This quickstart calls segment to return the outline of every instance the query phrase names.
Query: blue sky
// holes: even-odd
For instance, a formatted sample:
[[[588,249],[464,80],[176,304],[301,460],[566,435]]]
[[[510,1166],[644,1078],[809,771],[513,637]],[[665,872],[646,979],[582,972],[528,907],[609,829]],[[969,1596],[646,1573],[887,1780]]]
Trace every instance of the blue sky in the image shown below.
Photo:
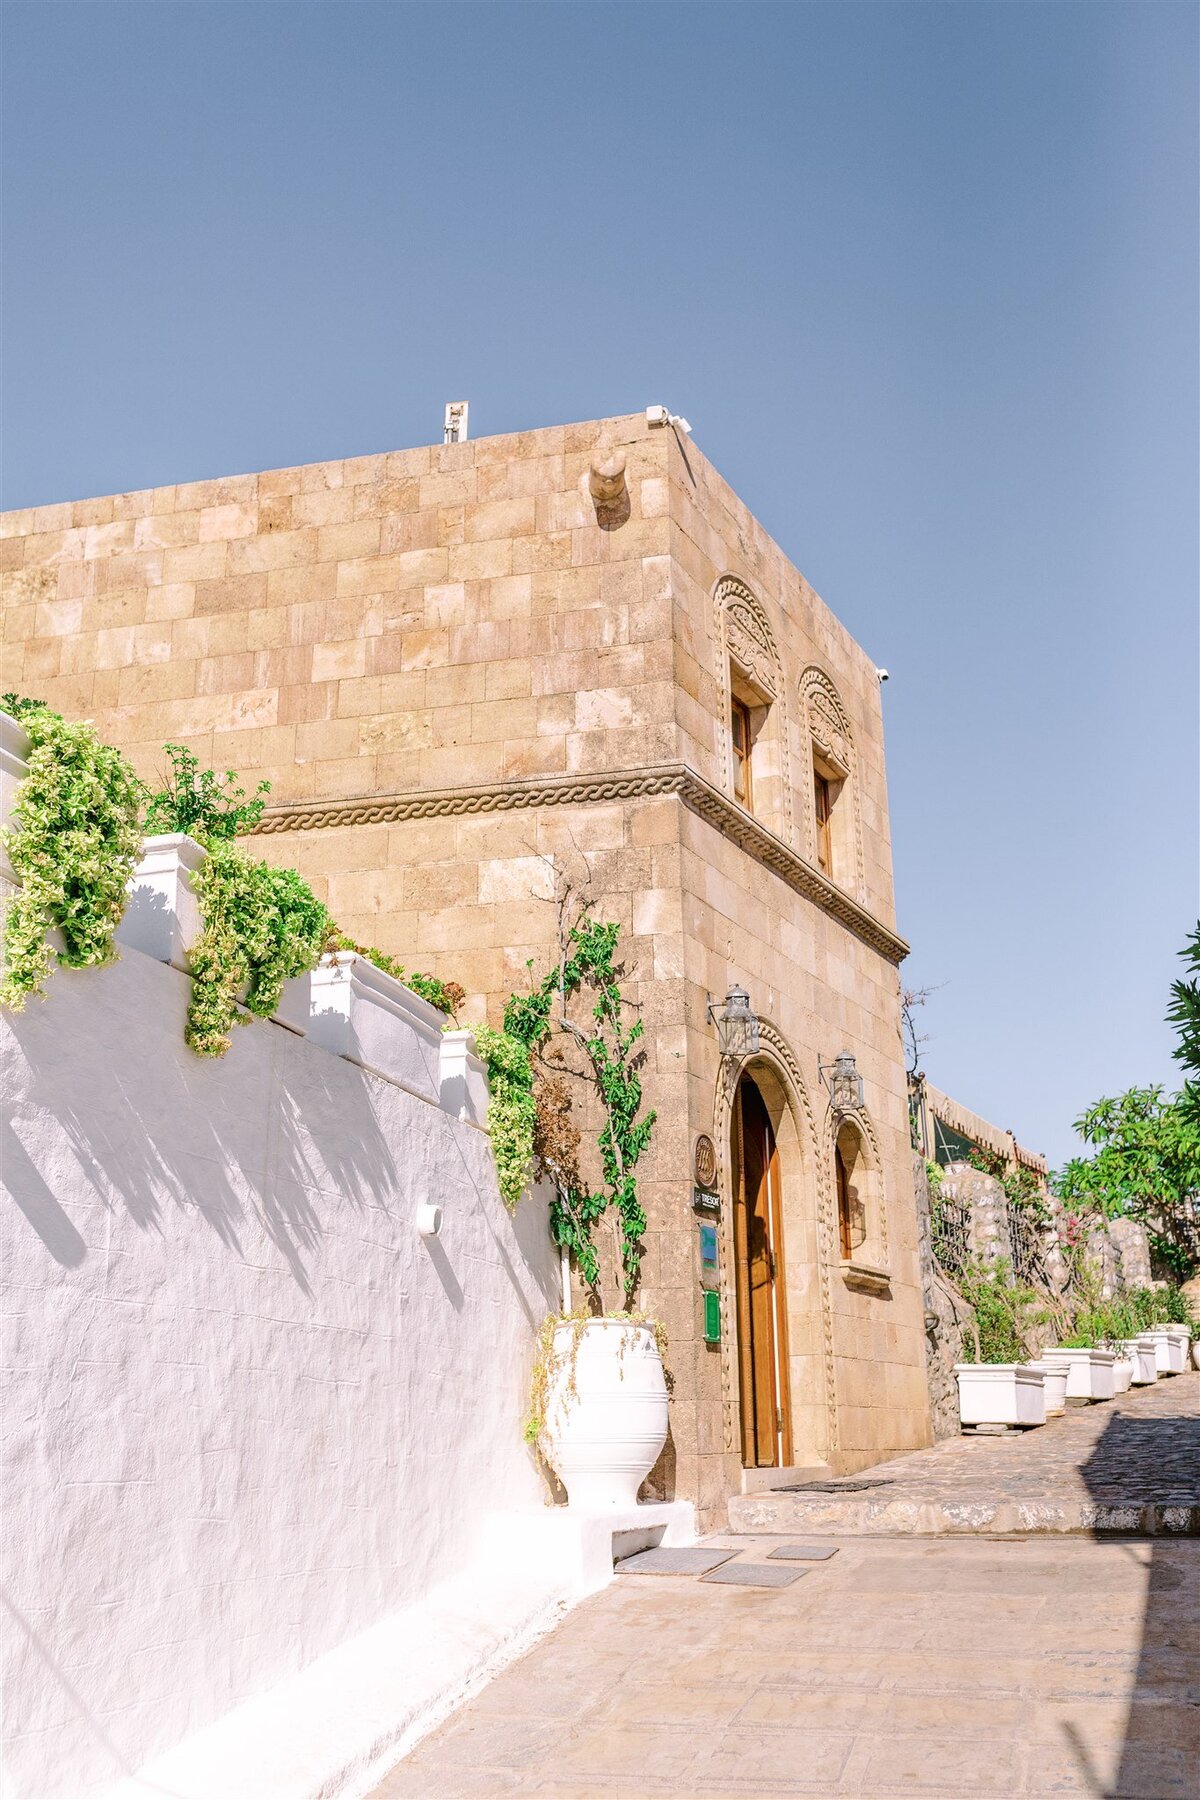
[[[122,4],[5,6],[2,494],[8,507],[402,446],[436,438],[446,398],[469,396],[474,435],[668,404],[892,679],[884,691],[900,925],[915,947],[905,978],[941,985],[926,1009],[926,1068],[937,1083],[1057,1161],[1071,1151],[1071,1118],[1099,1093],[1175,1075],[1163,1016],[1175,955],[1197,910],[1197,10],[1189,4],[474,4]]]

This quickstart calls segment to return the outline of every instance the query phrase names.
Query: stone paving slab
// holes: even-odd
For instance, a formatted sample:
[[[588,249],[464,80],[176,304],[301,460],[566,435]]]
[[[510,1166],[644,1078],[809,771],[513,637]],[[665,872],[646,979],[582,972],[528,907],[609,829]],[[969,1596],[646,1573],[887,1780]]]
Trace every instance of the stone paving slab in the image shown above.
[[[790,1543],[777,1546],[768,1553],[772,1559],[797,1560],[819,1562],[828,1560],[838,1554],[836,1547],[808,1545]]]
[[[1102,1795],[1111,1800],[1197,1800],[1200,1748],[1200,1544],[1178,1540],[1022,1539],[842,1540],[840,1554],[781,1591],[746,1589],[697,1581],[617,1581],[585,1603],[412,1753],[376,1790],[375,1800],[459,1800],[550,1795],[558,1800],[699,1800],[810,1795],[834,1800],[995,1800]]]
[[[880,1485],[862,1491],[849,1485],[844,1493],[798,1489],[733,1496],[727,1506],[733,1531],[827,1535],[894,1536],[1108,1532],[1179,1535],[1200,1535],[1200,1374],[1192,1371],[1125,1394],[1112,1402],[1074,1410],[1036,1430],[1003,1436],[959,1437],[872,1467],[863,1477]]]
[[[622,1559],[617,1566],[617,1572],[622,1575],[630,1574],[664,1576],[702,1576],[728,1559],[732,1552],[715,1546],[698,1547],[658,1547],[638,1552]]]
[[[761,1588],[782,1588],[799,1580],[810,1571],[779,1564],[761,1563],[746,1560],[734,1560],[725,1562],[701,1577],[702,1581]]]

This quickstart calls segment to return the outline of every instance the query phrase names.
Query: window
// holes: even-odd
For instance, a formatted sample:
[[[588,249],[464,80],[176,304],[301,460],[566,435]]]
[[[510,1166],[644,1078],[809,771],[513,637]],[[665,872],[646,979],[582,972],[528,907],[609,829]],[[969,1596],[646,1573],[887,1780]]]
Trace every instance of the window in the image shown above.
[[[849,1261],[867,1237],[865,1205],[851,1172],[852,1167],[856,1177],[861,1159],[856,1153],[857,1147],[852,1141],[846,1143],[847,1156],[843,1154],[843,1138],[852,1138],[852,1134],[843,1132],[835,1148],[838,1216],[840,1246],[842,1258]]]
[[[826,876],[832,876],[832,840],[831,823],[833,799],[830,781],[820,770],[814,767],[814,814],[816,830],[816,850],[818,866]]]
[[[734,796],[746,810],[753,811],[753,797],[751,763],[752,740],[750,708],[735,695],[731,700],[731,726],[733,757],[733,782]]]

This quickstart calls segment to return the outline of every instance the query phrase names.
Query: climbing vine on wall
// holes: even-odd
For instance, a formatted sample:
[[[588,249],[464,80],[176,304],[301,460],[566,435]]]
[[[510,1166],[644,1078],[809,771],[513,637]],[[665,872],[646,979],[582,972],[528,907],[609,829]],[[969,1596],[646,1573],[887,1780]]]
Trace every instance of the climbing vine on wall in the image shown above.
[[[99,741],[90,722],[68,722],[40,702],[6,694],[0,697],[0,708],[19,720],[31,741],[27,775],[19,787],[13,811],[13,829],[4,832],[5,846],[20,887],[6,902],[4,926],[4,974],[0,984],[0,1003],[20,1011],[30,996],[42,993],[54,953],[46,941],[47,930],[60,930],[64,944],[56,958],[64,967],[97,967],[114,960],[113,938],[125,904],[126,887],[142,843],[138,818],[144,790],[131,765],[117,750]]]
[[[591,918],[591,905],[568,887],[559,896],[559,962],[531,994],[511,997],[504,1014],[504,1033],[524,1045],[531,1059],[549,1062],[554,1080],[569,1075],[588,1084],[600,1103],[602,1123],[598,1138],[602,1182],[594,1188],[557,1170],[550,1219],[554,1240],[570,1254],[593,1295],[599,1296],[602,1269],[595,1234],[600,1220],[610,1212],[617,1225],[617,1256],[626,1303],[637,1289],[646,1219],[638,1197],[636,1167],[650,1140],[657,1115],[642,1112],[641,1019],[626,1020],[631,1007],[621,992],[617,950],[620,927]],[[584,1068],[572,1069],[558,1053],[565,1044],[574,1047]],[[589,996],[592,1008],[580,1018],[577,1000]]]
[[[502,1199],[510,1211],[514,1210],[528,1186],[533,1162],[536,1113],[529,1048],[521,1039],[483,1024],[472,1026],[477,1049],[486,1065],[489,1088],[487,1121]]]

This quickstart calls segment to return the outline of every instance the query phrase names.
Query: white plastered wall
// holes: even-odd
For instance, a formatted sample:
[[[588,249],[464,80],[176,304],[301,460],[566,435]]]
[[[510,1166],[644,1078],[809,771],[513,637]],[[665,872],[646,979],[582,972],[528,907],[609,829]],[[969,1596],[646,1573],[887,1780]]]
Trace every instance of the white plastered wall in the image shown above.
[[[555,1590],[544,1566],[542,1490],[520,1429],[534,1330],[558,1297],[558,1265],[536,1197],[509,1217],[498,1197],[488,1138],[478,1129],[270,1022],[239,1030],[225,1059],[204,1062],[184,1047],[188,977],[129,948],[112,969],[53,974],[46,999],[3,1025],[2,1245],[6,1387],[3,1463],[6,1792],[24,1796],[85,1796],[151,1765],[175,1792],[270,1795],[349,1792],[393,1752],[421,1708],[533,1626]],[[445,1209],[440,1239],[419,1239],[413,1215],[425,1199]],[[499,1541],[528,1544],[492,1590]],[[309,1727],[289,1768],[287,1739],[301,1717]],[[245,1781],[229,1787],[232,1756]]]

